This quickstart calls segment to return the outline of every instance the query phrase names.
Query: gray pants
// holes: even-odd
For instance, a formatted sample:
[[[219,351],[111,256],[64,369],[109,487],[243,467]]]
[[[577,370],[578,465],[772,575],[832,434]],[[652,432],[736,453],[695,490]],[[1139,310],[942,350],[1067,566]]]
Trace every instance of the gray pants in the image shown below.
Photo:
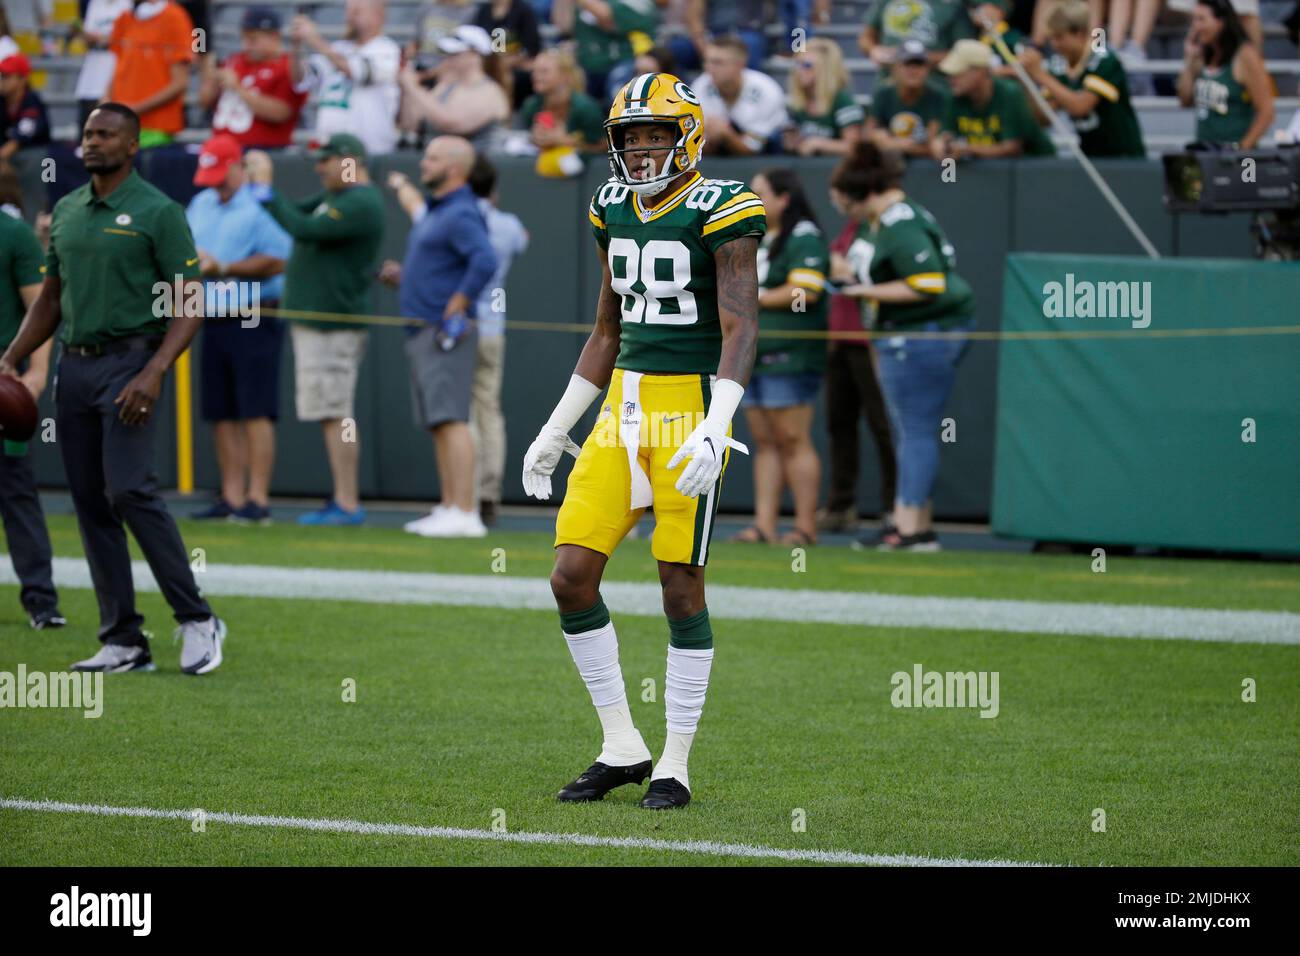
[[[120,421],[114,399],[152,357],[149,351],[130,351],[94,357],[65,354],[60,361],[56,386],[57,436],[100,609],[100,640],[105,643],[132,644],[141,643],[143,618],[137,611],[125,525],[136,539],[178,623],[205,619],[213,613],[200,595],[178,529],[157,492],[157,477],[153,469],[156,414],[145,425],[127,426]]]
[[[20,601],[29,614],[56,609],[57,596],[53,583],[51,566],[52,550],[44,515],[37,490],[35,472],[30,449],[23,456],[10,456],[0,451],[0,512],[12,564],[21,585]]]

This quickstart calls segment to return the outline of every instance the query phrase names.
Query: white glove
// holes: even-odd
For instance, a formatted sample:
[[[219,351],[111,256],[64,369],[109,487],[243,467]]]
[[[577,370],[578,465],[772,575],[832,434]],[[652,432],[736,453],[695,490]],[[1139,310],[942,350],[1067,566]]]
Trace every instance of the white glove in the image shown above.
[[[551,477],[558,464],[563,453],[567,451],[576,458],[582,449],[571,439],[567,431],[548,423],[543,428],[526,453],[523,464],[522,484],[526,493],[540,500],[548,500],[552,492]]]
[[[694,498],[707,491],[717,480],[722,471],[727,440],[724,425],[712,422],[706,418],[686,439],[668,463],[668,470],[674,470],[684,458],[689,457],[689,461],[674,486],[684,496]]]
[[[551,495],[551,477],[563,453],[567,451],[576,458],[581,452],[580,446],[569,437],[569,431],[600,393],[600,388],[574,373],[564,394],[524,457],[522,482],[526,494],[546,501]]]
[[[686,458],[690,459],[674,487],[684,496],[693,498],[708,491],[722,474],[726,446],[732,446],[746,454],[749,450],[742,444],[727,437],[727,431],[744,390],[737,382],[719,378],[714,384],[712,401],[705,419],[695,428],[668,462],[667,468],[672,471]]]

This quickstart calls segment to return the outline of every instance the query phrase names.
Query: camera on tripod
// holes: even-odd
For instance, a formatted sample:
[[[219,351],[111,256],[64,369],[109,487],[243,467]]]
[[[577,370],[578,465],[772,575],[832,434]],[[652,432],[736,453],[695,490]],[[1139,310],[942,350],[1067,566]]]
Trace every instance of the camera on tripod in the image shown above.
[[[1256,238],[1256,257],[1263,260],[1294,261],[1300,258],[1300,148],[1292,146],[1273,150],[1247,150],[1199,148],[1194,144],[1184,153],[1163,155],[1165,208],[1172,213],[1223,214],[1233,212],[1250,212],[1255,214],[1251,229]]]

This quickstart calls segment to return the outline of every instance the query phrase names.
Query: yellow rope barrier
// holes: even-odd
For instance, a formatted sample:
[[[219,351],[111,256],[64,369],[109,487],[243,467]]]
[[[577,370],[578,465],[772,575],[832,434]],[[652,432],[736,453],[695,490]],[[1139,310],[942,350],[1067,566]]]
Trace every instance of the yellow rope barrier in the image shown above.
[[[846,331],[794,330],[759,330],[760,337],[838,341],[882,340],[900,337],[919,339],[941,339],[961,338],[979,341],[1031,341],[1058,340],[1186,338],[1300,334],[1300,325],[1190,329],[1103,329],[1007,331],[995,330],[961,332],[939,331],[878,330]],[[262,313],[286,319],[396,327],[420,327],[426,324],[423,320],[397,316],[365,315],[265,308]],[[508,319],[504,324],[508,330],[589,333],[593,327],[589,323],[550,322]]]

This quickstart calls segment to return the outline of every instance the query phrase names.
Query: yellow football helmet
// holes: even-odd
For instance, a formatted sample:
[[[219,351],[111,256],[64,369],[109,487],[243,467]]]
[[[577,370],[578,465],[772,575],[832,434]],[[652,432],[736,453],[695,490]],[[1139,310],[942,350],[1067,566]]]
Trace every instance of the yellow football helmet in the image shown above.
[[[702,153],[704,144],[703,112],[698,98],[689,86],[675,76],[665,73],[646,73],[635,77],[619,90],[614,98],[605,127],[608,142],[609,160],[615,179],[641,196],[652,196],[663,190],[673,178],[696,167]],[[623,132],[627,126],[642,123],[660,123],[674,125],[678,132],[677,142],[665,160],[662,170],[648,179],[633,179],[624,159]]]

